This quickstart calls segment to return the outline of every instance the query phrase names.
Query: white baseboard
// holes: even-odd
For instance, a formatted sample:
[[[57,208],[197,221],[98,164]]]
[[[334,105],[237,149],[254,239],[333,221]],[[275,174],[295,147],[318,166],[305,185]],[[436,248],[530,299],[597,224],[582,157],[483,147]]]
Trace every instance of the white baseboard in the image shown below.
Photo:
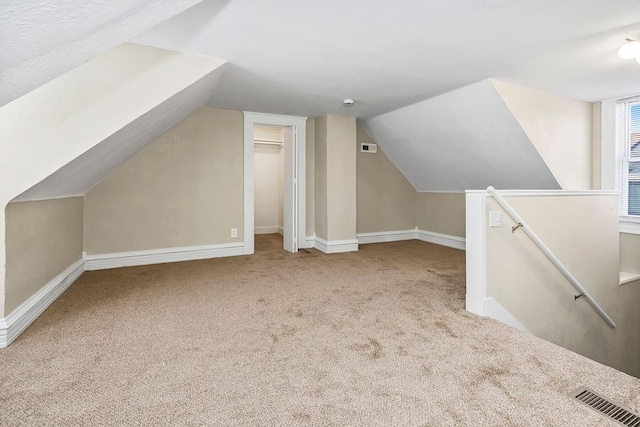
[[[411,240],[416,239],[416,229],[409,229],[411,230],[388,231],[382,232],[360,233],[357,234],[357,239],[360,244],[366,244],[398,241]]]
[[[440,245],[449,247],[461,250],[465,250],[466,246],[465,238],[454,236],[433,232],[416,229],[416,238],[419,240]]]
[[[199,246],[171,248],[152,250],[105,254],[87,255],[85,269],[89,271],[123,267],[137,266],[155,264],[186,261],[223,257],[244,255],[244,242],[231,243]]]
[[[484,311],[484,303],[485,299],[476,297],[467,293],[466,294],[465,303],[465,307],[466,311],[470,312],[477,315],[484,317],[485,316]]]
[[[264,226],[262,227],[255,227],[254,230],[254,234],[258,235],[263,234],[277,234],[278,232],[278,226]]]
[[[470,312],[484,317],[488,317],[525,332],[529,332],[526,327],[519,322],[514,316],[493,298],[488,298],[482,299],[466,294],[466,310]]]
[[[85,271],[85,259],[80,259],[73,264],[47,284],[5,318],[0,319],[0,348],[6,347],[12,342],[50,305]]]
[[[338,253],[351,252],[358,251],[358,244],[359,244],[357,239],[341,240],[336,240],[328,241],[324,239],[315,236],[315,248],[319,250],[324,253],[330,254],[334,253]]]
[[[387,231],[383,232],[363,233],[356,234],[359,244],[364,244],[388,242],[408,240],[416,239],[427,242],[462,250],[465,250],[465,238],[433,232],[421,230],[416,228],[411,230]]]
[[[283,235],[284,233],[283,227],[275,226],[264,226],[262,227],[255,227],[254,230],[254,234],[258,235],[265,234],[278,234]]]
[[[305,237],[305,242],[302,244],[304,245],[299,247],[302,249],[303,248],[315,248],[315,244],[316,240],[315,233],[314,235]]]

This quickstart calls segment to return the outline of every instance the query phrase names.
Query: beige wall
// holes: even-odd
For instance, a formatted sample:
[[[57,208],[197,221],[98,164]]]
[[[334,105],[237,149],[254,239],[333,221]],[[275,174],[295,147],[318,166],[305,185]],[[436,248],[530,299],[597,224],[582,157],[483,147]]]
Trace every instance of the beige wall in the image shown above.
[[[254,140],[262,139],[266,140],[271,140],[279,142],[284,142],[284,130],[281,126],[256,125],[254,125]],[[271,142],[267,141],[265,142]]]
[[[416,226],[421,230],[461,237],[465,237],[465,193],[417,193]]]
[[[255,233],[273,233],[279,227],[283,228],[284,192],[283,185],[284,163],[284,151],[282,146],[261,143],[260,139],[284,142],[284,128],[271,126],[254,126],[254,133],[254,181],[255,197],[254,212],[254,221]]]
[[[356,118],[329,114],[315,119],[315,214],[315,232],[318,237],[328,240],[350,240],[356,238],[356,152],[355,148],[356,134]]]
[[[204,108],[177,125],[126,162],[85,195],[85,251],[89,254],[96,254],[238,242],[243,241],[243,114],[238,111]],[[238,228],[238,238],[230,238],[230,228]]]
[[[327,232],[327,116],[321,116],[315,119],[315,151],[315,156],[314,160],[315,170],[315,235],[323,239],[328,239]]]
[[[7,252],[6,269],[6,280],[4,313],[0,313],[0,317],[6,316],[58,275],[82,257],[83,247],[83,199],[79,197],[39,201],[11,203],[7,205],[5,212],[6,218],[6,248]]]
[[[487,261],[487,293],[505,308],[533,334],[605,364],[636,376],[640,375],[640,336],[637,332],[640,325],[640,311],[636,310],[640,297],[640,286],[618,285],[619,240],[616,196],[591,195],[587,196],[504,197],[613,319],[617,324],[617,328],[611,329],[583,299],[574,300],[575,290],[522,231],[511,232],[513,222],[492,198],[487,198],[486,214],[493,210],[502,211],[502,227],[486,229]]]
[[[592,188],[592,127],[593,119],[592,104],[513,84],[491,79],[492,83],[522,128],[542,157],[563,190],[583,190]]]
[[[416,225],[416,198],[417,194],[414,188],[404,176],[379,147],[377,153],[364,153],[360,151],[360,143],[375,143],[364,130],[358,127],[356,144],[357,180],[357,232],[360,233],[414,229]]]
[[[640,274],[640,235],[636,234],[620,233],[620,267],[621,271],[636,273]],[[633,283],[637,286],[640,286],[640,281]]]
[[[313,236],[315,229],[315,119],[309,118],[306,124],[306,219],[305,217],[306,236]]]
[[[256,144],[254,147],[254,166],[255,196],[254,215],[256,233],[264,232],[267,229],[273,229],[282,225],[283,217],[283,185],[282,181],[283,169],[283,148],[277,146]]]
[[[24,197],[26,191],[36,200],[52,195],[65,196],[79,194],[72,189],[85,188],[91,174],[80,173],[64,175],[69,179],[61,178],[56,186],[41,185],[46,178],[99,143],[108,135],[130,135],[143,138],[154,122],[162,118],[172,120],[180,109],[174,104],[166,104],[167,100],[209,75],[216,76],[222,72],[222,66],[226,61],[214,58],[180,53],[146,46],[124,43],[108,51],[0,108],[0,224],[5,224],[4,212],[7,204],[17,196]],[[6,286],[6,245],[0,243],[0,307]],[[0,226],[0,242],[6,242],[5,228]],[[33,192],[36,187],[47,190]],[[113,137],[113,141],[120,141],[119,137]],[[162,102],[163,108],[155,109]]]
[[[347,240],[356,238],[356,218],[357,214],[356,203],[356,121],[355,117],[328,115],[327,119],[327,225],[327,240]]]

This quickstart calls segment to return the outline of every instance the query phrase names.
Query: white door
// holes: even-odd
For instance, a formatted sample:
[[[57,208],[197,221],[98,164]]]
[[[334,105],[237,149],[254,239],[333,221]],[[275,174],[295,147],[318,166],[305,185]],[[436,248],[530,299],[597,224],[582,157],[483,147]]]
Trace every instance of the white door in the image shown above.
[[[283,211],[284,221],[284,250],[295,253],[298,251],[297,238],[297,177],[297,155],[296,151],[297,147],[294,127],[284,127],[284,175],[283,179],[284,185],[284,207]]]

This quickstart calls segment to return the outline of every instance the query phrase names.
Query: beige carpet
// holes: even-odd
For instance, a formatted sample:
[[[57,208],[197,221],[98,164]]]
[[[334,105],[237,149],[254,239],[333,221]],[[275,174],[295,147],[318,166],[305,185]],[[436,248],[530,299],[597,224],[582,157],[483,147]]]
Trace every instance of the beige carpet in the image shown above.
[[[325,255],[311,249],[295,255],[282,252],[277,236],[258,236],[256,255],[251,256],[150,266],[86,273],[11,346],[0,352],[0,424],[5,425],[344,425],[509,425],[587,426],[616,425],[569,399],[565,394],[583,384],[631,407],[640,410],[640,381],[539,339],[464,311],[464,252],[415,241],[361,246],[358,253]]]

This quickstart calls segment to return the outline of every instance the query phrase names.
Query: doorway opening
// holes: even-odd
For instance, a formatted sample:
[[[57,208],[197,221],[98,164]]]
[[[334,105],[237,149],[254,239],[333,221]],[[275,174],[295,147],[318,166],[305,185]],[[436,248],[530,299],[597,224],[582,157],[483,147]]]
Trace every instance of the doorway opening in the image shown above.
[[[255,251],[268,250],[277,247],[284,248],[284,182],[285,132],[288,139],[291,140],[292,128],[288,127],[256,124],[254,128],[254,221]]]
[[[306,246],[305,229],[305,163],[306,117],[283,116],[245,112],[244,119],[244,254],[252,254],[255,250],[256,236],[270,235],[270,245],[276,244],[281,235],[283,249],[293,253]],[[259,236],[261,245],[265,238]]]

